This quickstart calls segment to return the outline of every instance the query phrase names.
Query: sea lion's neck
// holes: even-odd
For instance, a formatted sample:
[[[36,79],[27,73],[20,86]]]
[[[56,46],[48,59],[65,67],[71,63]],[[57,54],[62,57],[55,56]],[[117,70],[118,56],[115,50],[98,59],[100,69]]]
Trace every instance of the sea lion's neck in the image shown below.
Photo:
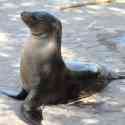
[[[59,32],[53,32],[49,33],[45,32],[47,33],[36,33],[38,34],[32,33],[32,39],[34,46],[42,48],[40,49],[43,50],[44,53],[45,51],[51,54],[52,55],[58,56],[58,58],[61,58],[61,33]]]

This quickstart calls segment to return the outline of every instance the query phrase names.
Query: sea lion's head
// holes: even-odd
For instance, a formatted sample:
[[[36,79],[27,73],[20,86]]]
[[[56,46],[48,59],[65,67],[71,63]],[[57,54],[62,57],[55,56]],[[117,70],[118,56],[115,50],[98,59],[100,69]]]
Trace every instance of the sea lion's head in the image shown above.
[[[46,12],[42,11],[32,12],[27,12],[25,11],[21,13],[21,17],[22,19],[25,23],[30,29],[33,35],[39,35],[43,33],[49,33],[55,31],[61,30],[61,22],[54,16]]]

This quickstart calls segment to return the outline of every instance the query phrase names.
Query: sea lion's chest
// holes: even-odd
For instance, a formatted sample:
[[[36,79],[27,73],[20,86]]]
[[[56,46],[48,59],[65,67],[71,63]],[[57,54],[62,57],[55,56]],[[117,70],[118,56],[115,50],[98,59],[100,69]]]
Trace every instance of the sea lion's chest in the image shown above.
[[[53,42],[48,43],[48,39],[47,38],[43,38],[43,39],[32,40],[26,43],[22,51],[21,64],[20,69],[22,80],[25,85],[25,88],[31,88],[33,82],[38,81],[40,78],[40,73],[42,77],[43,76],[48,75],[51,71],[50,59],[55,50],[55,46]]]

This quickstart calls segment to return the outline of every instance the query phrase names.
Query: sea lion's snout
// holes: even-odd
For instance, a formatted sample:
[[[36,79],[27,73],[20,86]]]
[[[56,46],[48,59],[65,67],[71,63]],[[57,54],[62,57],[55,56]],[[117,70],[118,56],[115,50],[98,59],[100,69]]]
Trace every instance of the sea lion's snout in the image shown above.
[[[34,24],[36,21],[34,15],[33,16],[32,12],[27,12],[25,11],[21,13],[21,17],[24,22],[28,25],[30,26]]]
[[[32,14],[29,12],[24,11],[24,12],[21,13],[21,17],[24,21],[29,19],[32,18]]]
[[[31,12],[30,12],[25,11],[21,13],[21,17],[24,18],[28,16],[31,16]]]

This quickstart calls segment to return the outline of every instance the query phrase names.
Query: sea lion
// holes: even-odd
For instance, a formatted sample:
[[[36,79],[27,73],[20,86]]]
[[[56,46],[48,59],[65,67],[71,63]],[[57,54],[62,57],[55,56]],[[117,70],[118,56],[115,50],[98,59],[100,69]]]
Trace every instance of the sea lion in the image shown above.
[[[118,74],[113,74],[112,72],[108,72],[103,66],[99,66],[93,65],[95,66],[94,70],[89,69],[90,65],[85,70],[86,65],[78,63],[79,64],[73,63],[65,63],[62,58],[61,49],[62,23],[56,17],[46,12],[22,12],[21,17],[24,22],[29,28],[31,32],[31,38],[24,46],[21,58],[20,72],[22,80],[23,85],[23,89],[21,93],[16,96],[8,94],[4,92],[7,95],[16,99],[25,99],[22,105],[21,111],[27,120],[32,122],[34,125],[38,125],[42,118],[40,107],[42,105],[58,104],[63,103],[67,103],[71,99],[77,99],[81,94],[84,95],[91,94],[91,93],[99,91],[107,85],[111,80],[121,78],[125,78],[125,77]]]

